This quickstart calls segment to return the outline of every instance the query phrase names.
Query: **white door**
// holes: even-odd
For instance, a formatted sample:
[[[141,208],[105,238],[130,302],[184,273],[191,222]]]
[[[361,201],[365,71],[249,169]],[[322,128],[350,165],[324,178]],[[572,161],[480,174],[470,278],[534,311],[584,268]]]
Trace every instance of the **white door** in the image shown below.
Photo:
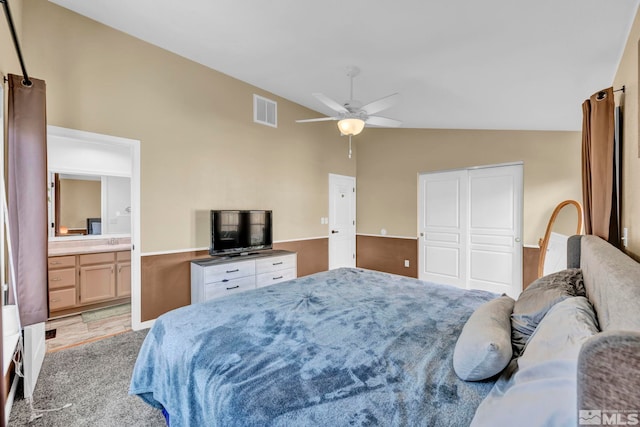
[[[331,174],[329,174],[329,269],[333,269],[343,267],[355,267],[355,256],[356,238],[355,234],[356,200],[355,186],[356,182],[354,177]]]
[[[520,164],[469,170],[469,240],[468,287],[474,289],[482,289],[498,293],[505,293],[516,299],[522,289],[522,208],[523,168]]]
[[[419,214],[420,243],[419,248],[419,279],[453,285],[469,289],[482,289],[517,297],[522,289],[522,164],[433,173],[420,175]]]
[[[466,279],[465,262],[466,256],[467,170],[446,172],[420,175],[420,188],[419,203],[421,207],[419,217],[420,239],[419,270],[419,279],[462,287],[466,287]]]

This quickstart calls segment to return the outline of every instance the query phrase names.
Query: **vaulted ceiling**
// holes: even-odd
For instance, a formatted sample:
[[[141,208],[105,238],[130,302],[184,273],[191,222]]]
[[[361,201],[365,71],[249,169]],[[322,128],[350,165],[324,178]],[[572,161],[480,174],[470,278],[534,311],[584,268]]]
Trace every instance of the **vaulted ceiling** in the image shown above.
[[[320,92],[340,102],[349,100],[348,66],[358,66],[362,72],[354,79],[354,97],[365,103],[395,92],[401,93],[400,102],[381,115],[401,120],[405,128],[576,130],[581,127],[581,103],[594,92],[611,85],[639,4],[640,0],[481,0],[332,0],[316,1],[294,0],[135,0],[49,0],[54,3],[316,111],[321,115],[333,113],[310,94]]]

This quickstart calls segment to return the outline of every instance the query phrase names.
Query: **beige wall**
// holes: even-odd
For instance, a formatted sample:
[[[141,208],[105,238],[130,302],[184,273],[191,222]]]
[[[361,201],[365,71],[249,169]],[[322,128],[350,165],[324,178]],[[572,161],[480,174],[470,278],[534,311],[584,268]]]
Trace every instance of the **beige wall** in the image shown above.
[[[623,178],[622,189],[623,193],[622,200],[622,226],[629,228],[629,245],[627,249],[630,254],[640,260],[640,163],[639,116],[639,89],[638,85],[639,75],[638,62],[639,64],[640,12],[636,16],[613,84],[615,89],[625,85],[625,93],[618,97],[622,105],[624,122],[623,129],[623,161],[622,168]]]
[[[387,235],[413,237],[417,236],[417,178],[419,173],[522,161],[524,165],[524,220],[523,235],[525,244],[535,245],[544,234],[547,222],[555,206],[565,199],[581,200],[581,182],[580,167],[581,145],[580,132],[500,131],[467,130],[369,129],[358,139],[357,176],[358,234],[379,234],[382,228],[387,229]]]
[[[101,218],[101,181],[69,179],[60,179],[60,226],[65,226],[69,228],[87,228],[87,218]]]
[[[4,12],[4,7],[0,5],[0,22],[3,22],[0,25],[0,74],[5,76],[9,74],[22,74],[20,70],[19,64],[7,22]],[[23,1],[9,0],[9,5],[19,39],[22,40],[22,17]],[[31,72],[27,65],[27,71],[30,75]],[[5,91],[8,89],[5,86]]]
[[[141,224],[142,252],[149,252],[204,247],[208,246],[207,210],[217,208],[241,208],[272,209],[274,213],[274,240],[284,240],[327,235],[326,225],[320,225],[320,218],[328,215],[328,172],[355,176],[355,161],[348,159],[346,140],[340,137],[333,123],[296,124],[294,119],[310,117],[316,113],[239,81],[68,11],[45,0],[30,0],[23,5],[23,41],[31,75],[46,80],[48,124],[141,140]],[[252,114],[253,92],[278,101],[278,129],[254,124]]]

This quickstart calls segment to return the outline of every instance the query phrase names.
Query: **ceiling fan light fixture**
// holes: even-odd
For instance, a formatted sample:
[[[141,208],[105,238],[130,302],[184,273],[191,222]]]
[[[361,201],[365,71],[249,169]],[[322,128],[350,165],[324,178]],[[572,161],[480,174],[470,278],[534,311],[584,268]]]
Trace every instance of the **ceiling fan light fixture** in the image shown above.
[[[364,129],[365,123],[364,121],[358,118],[346,118],[338,121],[337,125],[340,131],[344,135],[358,135]]]

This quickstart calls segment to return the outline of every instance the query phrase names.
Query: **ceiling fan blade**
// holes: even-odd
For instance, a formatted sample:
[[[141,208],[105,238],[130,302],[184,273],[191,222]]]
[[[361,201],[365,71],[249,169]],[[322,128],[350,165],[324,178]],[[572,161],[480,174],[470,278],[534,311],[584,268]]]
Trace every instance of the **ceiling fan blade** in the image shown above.
[[[365,122],[369,125],[379,126],[386,127],[398,127],[403,123],[397,120],[379,116],[369,116]]]
[[[322,117],[324,118],[320,118],[306,119],[296,120],[296,123],[317,122],[324,121],[338,120],[340,118],[334,117]]]
[[[326,96],[321,93],[313,93],[313,96],[317,98],[320,101],[333,110],[342,113],[349,113],[349,112],[346,107],[345,107],[332,99]]]
[[[370,115],[391,107],[398,101],[399,97],[399,93],[395,93],[380,99],[371,102],[363,106],[361,109],[363,111]]]

